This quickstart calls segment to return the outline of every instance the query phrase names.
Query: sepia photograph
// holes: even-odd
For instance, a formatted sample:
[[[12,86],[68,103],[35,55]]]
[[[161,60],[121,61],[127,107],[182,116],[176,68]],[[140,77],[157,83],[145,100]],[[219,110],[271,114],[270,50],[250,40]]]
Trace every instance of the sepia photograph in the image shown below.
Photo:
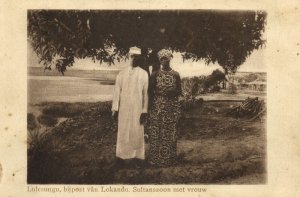
[[[132,185],[187,185],[202,184],[225,185],[264,185],[268,184],[267,151],[267,70],[265,53],[268,39],[265,33],[267,22],[267,12],[262,10],[173,9],[165,10],[105,10],[27,9],[27,184]]]

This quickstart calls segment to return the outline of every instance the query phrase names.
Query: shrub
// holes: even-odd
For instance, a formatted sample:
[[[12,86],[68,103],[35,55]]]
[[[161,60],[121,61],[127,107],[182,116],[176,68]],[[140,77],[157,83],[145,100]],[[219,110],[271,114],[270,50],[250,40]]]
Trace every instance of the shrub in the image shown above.
[[[237,88],[235,84],[231,83],[229,85],[229,93],[232,94],[236,94],[237,92]]]
[[[27,133],[28,131],[27,138],[28,150],[31,156],[32,155],[36,154],[39,151],[42,146],[42,145],[44,138],[46,132],[43,132],[42,133],[40,124],[36,121],[36,119],[34,115],[30,113],[28,113],[27,118]]]
[[[28,130],[28,140],[27,140],[29,147],[29,151],[35,153],[39,148],[40,146],[41,148],[41,143],[43,142],[45,134],[47,133],[45,132],[41,132],[40,127],[39,127],[37,128],[36,128],[32,130]]]
[[[212,87],[211,92],[220,92],[221,89],[220,86],[216,85]]]
[[[43,114],[48,115],[54,117],[72,117],[80,115],[86,109],[86,105],[78,103],[78,104],[60,103],[55,103],[42,109]]]
[[[182,91],[185,98],[194,98],[199,95],[202,94],[209,92],[219,92],[221,88],[219,86],[220,82],[224,81],[225,79],[225,74],[221,71],[217,69],[213,71],[211,75],[207,76],[197,76],[189,78],[189,77],[184,78],[183,77],[181,87],[182,85]]]
[[[195,98],[197,95],[205,93],[204,91],[205,87],[204,89],[205,76],[198,76],[200,77],[187,78],[183,78],[181,83],[183,95],[186,98]]]
[[[40,124],[41,124],[47,127],[52,127],[56,125],[58,121],[57,120],[57,119],[51,116],[47,115],[43,115],[45,114],[41,115],[37,118]]]
[[[28,113],[27,116],[27,129],[30,130],[36,129],[38,126],[38,124],[35,117],[32,113]]]

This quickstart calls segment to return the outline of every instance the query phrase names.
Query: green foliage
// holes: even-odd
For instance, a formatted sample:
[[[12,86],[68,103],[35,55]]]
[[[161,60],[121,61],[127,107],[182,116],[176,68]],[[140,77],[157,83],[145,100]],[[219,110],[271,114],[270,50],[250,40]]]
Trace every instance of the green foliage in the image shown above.
[[[65,72],[67,67],[73,65],[74,61],[74,57],[79,58],[89,57],[95,61],[113,63],[115,60],[120,61],[127,58],[128,48],[135,45],[142,48],[142,54],[147,60],[147,64],[157,64],[156,52],[162,48],[168,47],[175,51],[183,53],[183,58],[196,61],[203,59],[208,63],[217,63],[223,67],[226,72],[235,72],[236,70],[254,50],[264,46],[265,40],[261,37],[264,31],[266,18],[266,13],[261,11],[216,11],[202,10],[186,11],[170,10],[162,11],[158,10],[144,11],[139,10],[131,11],[118,10],[114,11],[110,10],[101,11],[89,10],[82,11],[76,10],[30,10],[28,13],[28,37],[35,51],[45,66],[45,69],[51,69],[50,65],[54,63],[56,67],[61,73]],[[54,59],[58,56],[59,60]]]

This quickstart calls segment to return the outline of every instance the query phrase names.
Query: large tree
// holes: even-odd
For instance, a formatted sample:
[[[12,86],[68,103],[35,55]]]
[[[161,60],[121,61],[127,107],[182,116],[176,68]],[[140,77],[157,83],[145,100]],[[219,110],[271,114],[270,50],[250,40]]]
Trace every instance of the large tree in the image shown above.
[[[30,10],[28,13],[28,37],[41,62],[43,62],[47,69],[53,62],[61,73],[65,73],[67,66],[72,66],[74,62],[74,58],[84,58],[88,57],[96,61],[111,63],[115,61],[120,61],[126,57],[130,46],[137,46],[142,48],[142,54],[145,58],[148,65],[157,63],[156,52],[163,48],[170,48],[175,51],[183,53],[183,59],[191,59],[196,61],[203,59],[208,63],[212,62],[217,63],[224,68],[225,72],[229,72],[234,73],[239,66],[243,63],[253,50],[258,49],[264,45],[265,41],[262,36],[264,31],[266,20],[266,13],[262,11],[222,11],[200,10],[151,10],[147,11],[143,10],[83,10]],[[54,62],[56,56],[62,57]]]

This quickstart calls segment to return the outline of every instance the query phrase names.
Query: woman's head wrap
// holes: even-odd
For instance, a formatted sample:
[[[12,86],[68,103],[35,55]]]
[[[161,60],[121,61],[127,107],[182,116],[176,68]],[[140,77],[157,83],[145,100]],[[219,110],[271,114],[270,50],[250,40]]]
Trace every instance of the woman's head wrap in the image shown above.
[[[165,49],[163,49],[159,51],[158,54],[158,59],[161,60],[163,58],[168,58],[166,59],[171,60],[173,57],[171,50]]]

